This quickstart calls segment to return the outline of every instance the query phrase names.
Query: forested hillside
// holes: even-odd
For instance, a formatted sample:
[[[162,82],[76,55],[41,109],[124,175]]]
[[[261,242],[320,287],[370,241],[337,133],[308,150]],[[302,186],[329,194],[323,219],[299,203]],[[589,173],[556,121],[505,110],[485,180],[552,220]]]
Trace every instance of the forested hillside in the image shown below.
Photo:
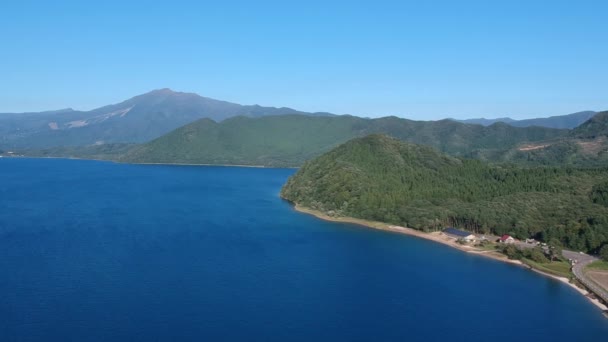
[[[261,165],[268,166],[299,166],[305,161],[317,156],[350,139],[374,133],[383,133],[405,141],[431,146],[451,155],[463,156],[475,153],[488,155],[526,143],[532,143],[567,135],[569,131],[538,127],[519,128],[500,123],[487,127],[463,124],[449,120],[435,121],[415,121],[393,117],[370,119],[348,116],[318,117],[299,115],[281,115],[258,118],[236,117],[218,123],[208,119],[203,119],[180,128],[166,135],[134,149],[125,155],[121,160],[129,162],[173,163]]]
[[[608,242],[608,211],[605,192],[608,176],[608,169],[580,169],[545,167],[524,169],[511,166],[494,166],[480,161],[454,158],[441,153],[433,148],[406,143],[383,135],[372,135],[362,138],[354,139],[307,163],[289,180],[282,190],[281,196],[290,201],[337,216],[348,216],[402,225],[422,230],[437,230],[452,225],[481,233],[510,234],[520,238],[534,237],[546,241],[554,237],[570,248],[594,251]]]
[[[523,143],[504,151],[496,151],[480,150],[474,151],[467,157],[497,162],[507,162],[530,166],[550,165],[554,166],[599,167],[608,165],[608,112],[601,112],[571,131],[567,135],[533,143]]]

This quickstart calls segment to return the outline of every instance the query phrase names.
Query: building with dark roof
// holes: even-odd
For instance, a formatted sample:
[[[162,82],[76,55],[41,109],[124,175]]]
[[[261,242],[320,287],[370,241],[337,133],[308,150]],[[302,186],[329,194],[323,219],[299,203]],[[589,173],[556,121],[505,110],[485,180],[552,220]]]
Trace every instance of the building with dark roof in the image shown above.
[[[443,233],[447,235],[458,239],[462,239],[466,241],[474,241],[477,237],[472,233],[457,229],[452,227],[449,227],[445,229],[444,228]]]

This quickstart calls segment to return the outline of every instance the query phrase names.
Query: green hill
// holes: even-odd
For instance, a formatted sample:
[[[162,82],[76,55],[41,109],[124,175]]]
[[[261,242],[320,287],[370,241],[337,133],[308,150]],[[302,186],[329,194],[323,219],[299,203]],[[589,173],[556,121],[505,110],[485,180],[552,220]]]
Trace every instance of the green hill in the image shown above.
[[[599,137],[604,137],[608,136],[608,111],[599,113],[576,128],[570,133],[570,136],[575,138],[592,139]]]
[[[532,143],[522,143],[515,147],[501,151],[473,151],[469,157],[502,162],[511,162],[524,165],[543,165],[595,167],[608,165],[608,112],[601,112],[571,131],[565,136]]]
[[[135,148],[120,159],[127,162],[217,164],[281,166],[299,166],[305,161],[317,156],[350,139],[376,133],[383,133],[405,141],[431,146],[451,155],[463,156],[480,151],[489,152],[513,147],[524,142],[533,142],[565,136],[569,131],[538,127],[518,128],[502,123],[498,123],[487,127],[463,124],[449,120],[433,121],[415,121],[393,117],[370,119],[348,116],[319,117],[299,115],[281,115],[256,118],[241,117],[231,118],[218,123],[208,119],[203,119],[175,130],[164,136]]]
[[[372,135],[352,140],[305,164],[287,183],[282,190],[281,196],[289,201],[336,216],[347,216],[407,226],[422,230],[436,230],[451,225],[482,233],[511,234],[520,238],[535,237],[546,241],[556,237],[567,247],[583,250],[595,250],[608,241],[608,209],[599,198],[604,195],[597,189],[604,189],[608,176],[607,169],[523,168],[494,166],[480,161],[450,157],[432,148],[403,142],[383,135]]]

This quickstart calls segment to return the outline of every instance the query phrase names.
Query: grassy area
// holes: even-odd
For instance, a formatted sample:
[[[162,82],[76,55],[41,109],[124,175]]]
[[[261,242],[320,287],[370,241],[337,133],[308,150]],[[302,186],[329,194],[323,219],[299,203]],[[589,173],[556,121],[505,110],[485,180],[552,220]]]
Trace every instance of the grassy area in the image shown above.
[[[498,251],[497,246],[498,248],[497,244],[493,243],[487,243],[482,245],[480,244],[474,246],[482,250],[493,251]]]
[[[598,270],[608,271],[608,261],[599,260],[590,264],[585,268],[589,269]]]
[[[566,262],[562,261],[558,261],[547,263],[537,263],[529,259],[525,258],[521,261],[528,265],[543,272],[562,277],[571,278],[572,274],[570,270],[570,265]]]

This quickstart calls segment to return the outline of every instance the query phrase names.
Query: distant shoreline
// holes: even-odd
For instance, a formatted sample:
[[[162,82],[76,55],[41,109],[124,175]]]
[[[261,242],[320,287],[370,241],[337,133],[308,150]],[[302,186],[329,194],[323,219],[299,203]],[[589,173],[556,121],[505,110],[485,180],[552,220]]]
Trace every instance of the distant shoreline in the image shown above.
[[[166,165],[189,166],[209,166],[230,167],[234,167],[257,168],[277,168],[275,167],[269,167],[261,165],[250,165],[228,164],[206,164],[184,163],[167,163],[157,162],[159,163],[151,162],[126,162],[114,161],[117,163],[127,164],[142,165]]]
[[[296,203],[293,207],[298,212],[311,215],[323,220],[334,222],[355,224],[363,227],[393,232],[416,237],[442,244],[470,254],[487,257],[495,260],[524,267],[534,272],[561,282],[569,286],[585,297],[605,314],[608,309],[608,307],[598,300],[590,297],[590,293],[586,289],[582,289],[572,283],[566,278],[557,276],[541,271],[523,263],[521,261],[509,259],[501,253],[494,251],[484,251],[470,246],[460,245],[440,232],[427,233],[410,228],[391,225],[385,223],[349,217],[332,217],[320,211],[304,207]]]
[[[229,164],[206,164],[184,163],[161,163],[139,162],[127,162],[113,161],[116,163],[126,164],[141,165],[166,165],[189,166],[206,166],[229,167],[233,167],[254,168],[277,169],[297,169],[300,167],[281,167],[275,166],[253,165]]]
[[[2,158],[11,159],[18,159],[16,158],[25,159],[56,159],[79,160],[101,161],[105,162],[109,162],[117,164],[138,165],[165,165],[188,166],[206,166],[229,167],[259,168],[274,169],[297,169],[300,167],[281,167],[275,166],[253,165],[231,164],[208,164],[186,163],[153,162],[126,162],[109,159],[91,158],[75,157],[37,156],[20,156],[2,156]]]

